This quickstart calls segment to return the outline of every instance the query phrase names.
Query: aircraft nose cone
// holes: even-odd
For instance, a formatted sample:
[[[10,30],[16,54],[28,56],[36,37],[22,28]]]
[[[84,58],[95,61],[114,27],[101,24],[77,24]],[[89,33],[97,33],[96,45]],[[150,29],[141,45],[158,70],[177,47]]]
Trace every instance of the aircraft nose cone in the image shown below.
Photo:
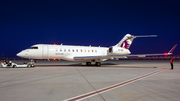
[[[15,55],[21,57],[23,56],[22,52],[19,52],[19,53]]]
[[[15,55],[20,57],[20,53],[17,54]]]

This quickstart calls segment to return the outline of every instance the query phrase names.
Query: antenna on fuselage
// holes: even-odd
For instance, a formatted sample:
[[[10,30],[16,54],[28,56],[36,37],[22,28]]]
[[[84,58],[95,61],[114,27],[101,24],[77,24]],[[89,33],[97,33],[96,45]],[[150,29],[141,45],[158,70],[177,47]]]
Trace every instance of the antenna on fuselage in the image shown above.
[[[63,43],[60,44],[63,45]]]

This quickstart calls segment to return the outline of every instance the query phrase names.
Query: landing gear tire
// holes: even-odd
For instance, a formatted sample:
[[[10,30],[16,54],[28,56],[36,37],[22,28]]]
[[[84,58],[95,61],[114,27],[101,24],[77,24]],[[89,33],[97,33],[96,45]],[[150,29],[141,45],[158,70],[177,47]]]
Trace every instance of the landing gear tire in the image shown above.
[[[91,65],[91,62],[86,62],[86,65],[89,66]]]
[[[32,66],[29,64],[26,66],[29,68]]]
[[[14,65],[13,68],[16,68],[18,66]]]
[[[32,64],[31,67],[35,67],[36,66]]]
[[[101,66],[101,63],[100,62],[96,62],[95,65],[97,66]]]

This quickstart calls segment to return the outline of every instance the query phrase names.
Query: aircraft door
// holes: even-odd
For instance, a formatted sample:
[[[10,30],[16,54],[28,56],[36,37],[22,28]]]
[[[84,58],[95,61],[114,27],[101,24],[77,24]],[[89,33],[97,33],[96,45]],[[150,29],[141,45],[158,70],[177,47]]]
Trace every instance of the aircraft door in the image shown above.
[[[42,57],[43,57],[47,58],[48,56],[48,46],[47,45],[43,45],[42,48]]]

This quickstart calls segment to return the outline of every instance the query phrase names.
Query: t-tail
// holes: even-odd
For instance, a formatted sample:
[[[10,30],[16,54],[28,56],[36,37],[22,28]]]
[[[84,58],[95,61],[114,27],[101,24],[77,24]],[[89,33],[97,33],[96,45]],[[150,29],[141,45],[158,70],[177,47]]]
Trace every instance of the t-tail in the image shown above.
[[[128,34],[127,33],[119,43],[114,46],[117,47],[123,47],[121,48],[129,49],[134,39],[134,38],[141,37],[157,37],[157,35],[151,35],[139,36],[135,36]]]

